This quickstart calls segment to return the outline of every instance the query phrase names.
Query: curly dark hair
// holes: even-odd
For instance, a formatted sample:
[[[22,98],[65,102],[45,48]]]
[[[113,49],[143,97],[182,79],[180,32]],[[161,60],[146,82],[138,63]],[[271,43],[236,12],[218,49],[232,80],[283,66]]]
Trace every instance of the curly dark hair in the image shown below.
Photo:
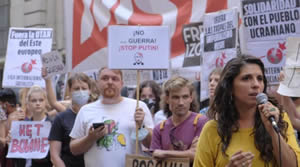
[[[149,87],[151,88],[153,93],[155,97],[154,113],[155,113],[160,110],[160,100],[161,92],[162,94],[161,88],[155,81],[151,80],[147,80],[143,82],[140,85],[139,94],[141,95],[143,89]],[[132,98],[136,99],[137,93],[136,95],[136,90],[134,93],[134,97]]]
[[[221,139],[221,149],[223,154],[227,157],[226,151],[230,143],[231,138],[233,133],[237,132],[239,129],[238,121],[240,116],[234,104],[234,97],[232,96],[233,88],[233,82],[235,78],[239,75],[242,67],[248,64],[255,64],[259,66],[263,74],[263,81],[265,86],[263,92],[266,93],[267,81],[266,77],[264,73],[264,66],[263,62],[259,59],[255,57],[247,55],[241,55],[229,61],[224,68],[221,75],[219,83],[216,89],[214,98],[210,106],[208,114],[209,117],[216,120],[218,125],[217,128],[218,133]],[[273,149],[271,136],[269,135],[264,126],[257,108],[256,108],[254,129],[252,135],[254,135],[254,140],[256,148],[260,151],[260,156],[264,162],[268,163],[276,159],[275,158],[272,152]],[[286,141],[287,139],[286,133],[288,125],[283,119],[283,111],[281,107],[274,98],[269,97],[269,101],[274,105],[279,108],[280,112],[278,124],[279,129],[282,136],[283,136]]]

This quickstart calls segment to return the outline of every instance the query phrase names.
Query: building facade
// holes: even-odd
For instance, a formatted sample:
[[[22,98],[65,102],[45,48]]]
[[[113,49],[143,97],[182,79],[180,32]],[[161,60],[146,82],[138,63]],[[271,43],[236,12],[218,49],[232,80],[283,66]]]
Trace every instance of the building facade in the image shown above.
[[[64,28],[63,1],[61,0],[0,0],[0,78],[2,83],[3,70],[6,54],[7,43],[9,27],[22,27],[27,28],[34,27],[49,28],[53,28],[54,35],[53,39],[52,50],[59,50],[63,55],[65,51],[65,47]]]

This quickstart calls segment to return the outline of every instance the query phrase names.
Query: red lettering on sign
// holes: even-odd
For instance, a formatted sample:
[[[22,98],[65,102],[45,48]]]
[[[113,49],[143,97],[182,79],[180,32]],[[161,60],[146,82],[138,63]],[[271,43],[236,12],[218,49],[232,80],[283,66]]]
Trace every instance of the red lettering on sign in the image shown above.
[[[33,146],[32,151],[40,151],[41,147],[40,142],[40,138],[36,138],[38,139],[34,139],[32,142]]]
[[[40,128],[44,126],[41,124],[36,124],[34,125],[37,129],[37,136],[40,136]]]
[[[44,153],[48,150],[46,150],[47,146],[49,146],[48,138],[46,137],[42,138],[26,139],[19,139],[21,140],[15,139],[12,140],[12,145],[10,151],[11,153],[15,153],[17,152],[22,153],[37,152]]]
[[[32,125],[31,124],[27,124],[26,127],[26,136],[28,136],[32,137]]]
[[[25,125],[19,125],[19,136],[25,136]]]
[[[12,139],[12,144],[10,152],[15,153],[15,152],[19,152],[19,147],[18,143],[19,143],[17,139]]]
[[[42,153],[46,152],[45,147],[48,146],[48,138],[44,137],[43,139],[42,137],[41,146],[41,151]]]

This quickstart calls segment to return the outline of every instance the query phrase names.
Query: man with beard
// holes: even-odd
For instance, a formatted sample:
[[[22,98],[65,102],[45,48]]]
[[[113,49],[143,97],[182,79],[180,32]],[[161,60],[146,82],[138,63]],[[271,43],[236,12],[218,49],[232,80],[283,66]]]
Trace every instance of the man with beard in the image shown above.
[[[135,154],[135,140],[133,140],[131,136],[135,136],[134,133],[137,125],[139,129],[139,135],[138,140],[141,141],[144,146],[149,147],[151,141],[151,137],[153,125],[151,114],[145,103],[141,102],[139,104],[140,108],[136,109],[136,100],[127,98],[120,95],[123,84],[122,77],[122,72],[119,70],[111,70],[105,67],[105,68],[100,69],[98,76],[98,85],[102,96],[96,101],[86,105],[81,108],[76,119],[72,130],[70,136],[72,139],[70,146],[71,152],[75,155],[84,153],[85,167],[102,167],[106,166],[113,167],[118,167],[125,166],[125,154]],[[102,123],[102,126],[96,127],[95,123]]]
[[[200,110],[198,110],[198,105],[196,99],[196,93],[194,87],[192,83],[186,79],[182,77],[176,77],[169,80],[164,84],[162,102],[163,100],[163,110],[171,115],[167,120],[155,126],[153,133],[151,145],[150,150],[154,151],[153,152],[153,157],[158,159],[171,158],[189,158],[192,163],[194,158],[197,140],[204,125],[208,119],[206,116],[196,113]]]

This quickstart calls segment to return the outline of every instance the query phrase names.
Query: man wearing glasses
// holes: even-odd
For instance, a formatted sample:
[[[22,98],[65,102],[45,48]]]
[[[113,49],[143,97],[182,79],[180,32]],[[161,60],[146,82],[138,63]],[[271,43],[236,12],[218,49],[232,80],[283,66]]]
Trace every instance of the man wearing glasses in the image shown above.
[[[169,80],[164,84],[163,91],[163,108],[164,112],[170,112],[171,116],[165,121],[159,124],[154,128],[153,133],[150,150],[154,151],[153,152],[153,157],[158,159],[171,158],[189,158],[191,163],[194,158],[197,141],[201,131],[208,118],[205,116],[197,113],[198,111],[198,105],[196,100],[194,87],[191,82],[186,79],[182,77],[176,77]]]

